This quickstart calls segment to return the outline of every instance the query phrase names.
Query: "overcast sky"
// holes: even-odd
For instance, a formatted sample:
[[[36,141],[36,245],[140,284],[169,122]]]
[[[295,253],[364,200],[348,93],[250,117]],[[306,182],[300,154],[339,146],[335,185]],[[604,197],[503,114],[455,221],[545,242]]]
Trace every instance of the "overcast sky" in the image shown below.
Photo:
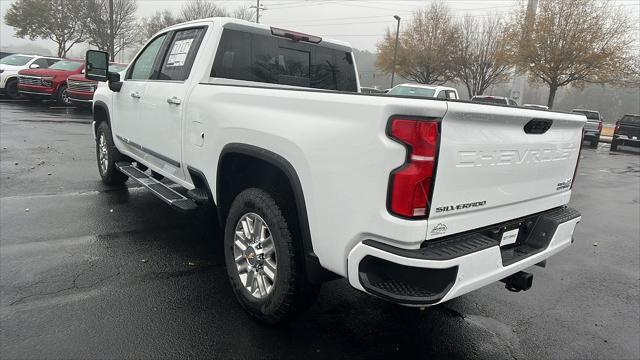
[[[387,27],[395,28],[396,24],[393,15],[397,14],[404,20],[410,18],[412,11],[428,4],[427,0],[302,0],[260,0],[261,4],[268,9],[261,12],[261,23],[277,26],[321,36],[334,38],[349,42],[356,48],[374,51],[376,44],[382,37]],[[456,17],[468,15],[483,17],[493,14],[509,12],[527,0],[446,0]],[[148,16],[159,10],[167,9],[177,15],[183,0],[138,0],[138,17]],[[13,29],[2,22],[0,29],[0,47],[4,50],[31,41],[14,37]],[[615,6],[620,7],[634,18],[636,26],[635,33],[640,35],[640,0],[615,0]],[[256,0],[220,0],[215,3],[230,10],[241,5],[255,5]],[[0,11],[2,18],[13,0],[0,0]],[[53,43],[49,41],[39,40],[33,43],[54,50]]]

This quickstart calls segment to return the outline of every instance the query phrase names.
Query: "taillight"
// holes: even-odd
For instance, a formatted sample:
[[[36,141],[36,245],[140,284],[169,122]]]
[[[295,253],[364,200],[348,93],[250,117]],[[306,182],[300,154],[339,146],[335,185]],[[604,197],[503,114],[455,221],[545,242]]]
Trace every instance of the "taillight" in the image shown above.
[[[603,127],[603,121],[600,121],[598,125],[598,131],[601,131]]]
[[[579,164],[580,160],[581,152],[583,146],[584,140],[584,134],[585,132],[583,127],[582,133],[579,150],[576,165],[574,171],[573,177],[571,183],[570,189],[572,189],[575,182],[576,177]]]
[[[405,164],[392,172],[390,179],[388,206],[389,211],[396,215],[412,219],[425,218],[429,215],[429,204],[431,197],[440,134],[438,121],[432,120],[418,120],[398,118],[391,118],[387,135],[407,146],[408,155]]]
[[[617,133],[620,127],[620,123],[618,120],[615,125],[614,132],[615,133]]]

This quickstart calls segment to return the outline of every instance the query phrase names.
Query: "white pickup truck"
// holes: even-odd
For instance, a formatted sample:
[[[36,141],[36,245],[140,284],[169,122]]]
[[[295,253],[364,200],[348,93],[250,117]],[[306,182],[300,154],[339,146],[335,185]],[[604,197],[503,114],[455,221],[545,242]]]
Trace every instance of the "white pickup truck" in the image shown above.
[[[131,178],[180,211],[216,210],[211,220],[224,227],[224,254],[229,278],[238,301],[253,316],[270,324],[287,318],[310,302],[323,281],[343,276],[356,289],[399,304],[423,307],[444,302],[501,279],[511,291],[528,290],[533,275],[521,271],[543,261],[570,245],[580,214],[567,206],[579,156],[584,115],[451,100],[361,94],[352,50],[346,43],[228,18],[211,18],[171,26],[155,35],[122,73],[109,73],[106,52],[87,52],[86,78],[102,81],[94,95],[94,131],[100,176],[107,185],[118,185]]]

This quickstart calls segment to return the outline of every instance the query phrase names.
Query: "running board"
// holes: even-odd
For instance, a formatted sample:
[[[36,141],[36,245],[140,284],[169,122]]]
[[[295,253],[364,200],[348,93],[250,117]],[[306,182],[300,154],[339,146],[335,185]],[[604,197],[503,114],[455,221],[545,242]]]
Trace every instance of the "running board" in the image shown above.
[[[125,174],[152,192],[152,193],[171,206],[176,209],[183,212],[189,212],[197,209],[197,205],[193,200],[186,197],[164,184],[143,172],[128,162],[117,162],[116,166],[118,170]]]

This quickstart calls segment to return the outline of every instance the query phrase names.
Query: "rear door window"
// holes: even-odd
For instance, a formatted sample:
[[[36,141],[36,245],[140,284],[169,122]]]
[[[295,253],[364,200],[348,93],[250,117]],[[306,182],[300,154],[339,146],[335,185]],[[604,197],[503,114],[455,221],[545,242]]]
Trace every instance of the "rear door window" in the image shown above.
[[[168,47],[168,51],[164,58],[161,69],[157,77],[158,80],[164,80],[183,81],[187,79],[194,61],[204,33],[204,28],[194,28],[176,31],[170,44]]]
[[[322,89],[356,92],[357,88],[356,76],[351,53],[318,45],[300,42],[294,42],[274,36],[249,33],[236,30],[225,29],[220,42],[211,73],[212,77],[315,88]]]

